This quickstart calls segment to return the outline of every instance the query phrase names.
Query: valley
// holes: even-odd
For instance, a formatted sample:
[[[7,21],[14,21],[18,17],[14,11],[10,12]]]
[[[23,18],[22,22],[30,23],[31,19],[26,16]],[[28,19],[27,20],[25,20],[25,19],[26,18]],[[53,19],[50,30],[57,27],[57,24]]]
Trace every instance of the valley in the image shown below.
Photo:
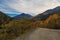
[[[60,6],[59,6],[53,9],[49,10],[48,10],[42,13],[35,16],[29,15],[31,14],[22,13],[14,17],[11,17],[7,15],[3,12],[0,12],[0,40],[14,40],[12,39],[16,40],[14,39],[19,40],[21,39],[19,38],[23,38],[20,40],[41,40],[39,39],[44,40],[60,40]]]

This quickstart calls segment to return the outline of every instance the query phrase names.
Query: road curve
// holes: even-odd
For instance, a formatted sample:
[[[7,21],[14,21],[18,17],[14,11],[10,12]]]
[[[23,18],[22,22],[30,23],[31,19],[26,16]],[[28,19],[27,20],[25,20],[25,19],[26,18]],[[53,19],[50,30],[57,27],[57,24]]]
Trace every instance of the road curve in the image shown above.
[[[38,28],[32,32],[28,33],[25,34],[20,37],[19,37],[15,40],[60,40],[60,30],[49,29],[43,28]]]

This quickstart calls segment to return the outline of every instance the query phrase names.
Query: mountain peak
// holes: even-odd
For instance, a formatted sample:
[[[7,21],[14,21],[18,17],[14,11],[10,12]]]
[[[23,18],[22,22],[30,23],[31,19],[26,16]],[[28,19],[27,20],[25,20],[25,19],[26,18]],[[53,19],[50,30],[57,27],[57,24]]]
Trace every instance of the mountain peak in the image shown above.
[[[28,14],[22,13],[21,14],[14,17],[14,18],[21,19],[29,19],[33,16]]]
[[[25,15],[25,13],[20,14],[23,15]]]

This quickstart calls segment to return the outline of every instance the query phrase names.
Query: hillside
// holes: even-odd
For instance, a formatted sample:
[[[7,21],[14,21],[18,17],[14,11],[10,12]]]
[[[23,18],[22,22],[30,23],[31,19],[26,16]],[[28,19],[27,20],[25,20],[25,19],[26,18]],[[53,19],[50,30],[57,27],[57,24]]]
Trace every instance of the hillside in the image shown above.
[[[56,29],[60,29],[60,11],[58,15],[57,13],[50,16],[44,21],[45,26],[48,28]]]
[[[8,23],[11,19],[11,17],[7,16],[7,15],[0,11],[0,25],[6,23]]]
[[[11,39],[12,40],[13,38],[20,36],[23,34],[30,31],[30,30],[36,29],[36,28],[49,28],[49,29],[60,29],[60,15],[59,15],[59,12],[57,12],[56,14],[55,13],[47,18],[46,20],[42,21],[41,20],[37,20],[38,21],[24,20],[22,19],[22,20],[13,20],[7,24],[3,25],[2,27],[5,28],[4,30],[6,30],[6,34],[5,33],[2,34],[6,35],[6,40]],[[10,37],[11,35],[12,37]],[[4,36],[1,36],[4,37]],[[58,14],[57,14],[58,13]],[[4,31],[5,32],[5,31]],[[9,35],[9,36],[8,36]],[[1,37],[0,37],[1,38]],[[4,39],[4,38],[3,39]]]
[[[53,9],[50,9],[40,14],[39,14],[32,19],[34,20],[45,20],[50,16],[56,13],[59,14],[56,12],[60,12],[60,6],[57,7]]]

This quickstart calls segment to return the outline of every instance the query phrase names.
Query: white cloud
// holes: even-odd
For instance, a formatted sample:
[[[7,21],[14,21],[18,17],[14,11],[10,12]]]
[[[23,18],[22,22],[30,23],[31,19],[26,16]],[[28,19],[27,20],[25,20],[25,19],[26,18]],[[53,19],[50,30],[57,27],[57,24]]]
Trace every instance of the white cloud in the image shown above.
[[[19,12],[32,13],[37,13],[35,14],[41,13],[49,9],[53,8],[57,6],[60,6],[60,0],[6,0],[4,1],[8,3],[7,4],[13,9],[17,9],[15,10]]]

